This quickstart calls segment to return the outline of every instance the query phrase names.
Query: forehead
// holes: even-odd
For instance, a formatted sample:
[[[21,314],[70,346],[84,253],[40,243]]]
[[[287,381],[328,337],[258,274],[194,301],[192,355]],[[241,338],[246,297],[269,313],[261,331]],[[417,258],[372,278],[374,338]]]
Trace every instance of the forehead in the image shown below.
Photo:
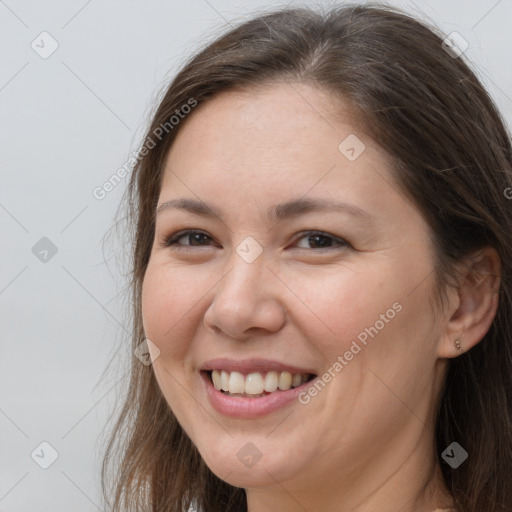
[[[203,142],[212,144],[218,141],[228,145],[227,149],[231,149],[236,143],[236,149],[248,151],[254,144],[265,143],[271,147],[278,147],[284,142],[292,146],[304,144],[308,139],[313,141],[327,132],[341,136],[346,132],[357,130],[362,131],[353,107],[346,102],[322,89],[311,85],[288,82],[274,82],[250,88],[232,90],[221,92],[194,109],[186,119],[172,147],[179,145],[179,139],[192,139],[197,143]]]
[[[267,171],[266,162],[271,166],[275,178],[279,171],[284,172],[287,162],[297,170],[305,158],[305,166],[310,166],[312,160],[319,160],[320,155],[333,164],[340,160],[339,144],[351,135],[358,135],[367,150],[370,146],[373,152],[379,152],[379,160],[386,158],[385,153],[357,125],[351,108],[339,99],[321,89],[309,85],[283,82],[277,82],[249,89],[222,92],[194,109],[183,122],[167,156],[167,164],[172,168],[181,165],[188,167],[192,163],[200,166],[201,170],[220,171],[230,173],[242,170],[247,173],[252,171],[262,174]]]
[[[240,90],[224,92],[196,108],[180,128],[166,159],[161,195],[192,196],[214,198],[218,201],[240,199],[239,207],[247,206],[243,202],[247,196],[258,197],[258,204],[279,203],[284,199],[301,197],[311,193],[330,199],[356,200],[366,204],[371,196],[375,205],[379,204],[378,189],[389,188],[393,180],[389,155],[354,123],[350,108],[339,99],[322,90],[308,85],[283,82],[247,90]],[[355,160],[347,151],[347,144],[354,147],[357,153]]]

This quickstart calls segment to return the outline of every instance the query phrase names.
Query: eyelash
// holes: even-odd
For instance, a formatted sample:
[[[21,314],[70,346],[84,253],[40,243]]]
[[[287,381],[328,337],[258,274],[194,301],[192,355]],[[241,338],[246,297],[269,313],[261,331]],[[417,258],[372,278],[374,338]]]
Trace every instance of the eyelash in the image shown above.
[[[183,245],[177,243],[181,238],[195,234],[203,235],[212,240],[210,236],[203,232],[198,230],[183,230],[166,237],[163,244],[166,247],[171,247],[174,249],[182,250],[194,247],[205,247],[205,245],[200,245],[196,246],[192,245]],[[337,246],[315,248],[318,250],[326,249],[331,250],[338,248],[349,247],[350,245],[346,240],[324,232],[315,230],[301,232],[296,239],[296,241],[300,240],[305,237],[318,236],[332,240]]]

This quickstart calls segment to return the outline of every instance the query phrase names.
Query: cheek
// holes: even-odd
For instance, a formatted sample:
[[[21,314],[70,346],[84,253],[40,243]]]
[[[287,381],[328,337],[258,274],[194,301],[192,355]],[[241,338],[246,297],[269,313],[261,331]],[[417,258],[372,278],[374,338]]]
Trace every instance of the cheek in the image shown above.
[[[150,264],[146,272],[142,289],[142,316],[145,335],[160,348],[160,355],[165,362],[169,357],[180,358],[186,352],[189,340],[193,339],[194,323],[190,320],[196,317],[201,307],[201,300],[204,294],[202,286],[190,279],[190,276],[181,269],[169,268]]]
[[[322,356],[326,367],[332,367],[341,355],[349,365],[362,368],[368,364],[376,366],[392,359],[397,366],[406,358],[419,363],[427,355],[429,342],[425,338],[431,327],[431,319],[425,306],[427,291],[431,285],[430,278],[426,280],[411,294],[412,285],[420,274],[423,278],[426,272],[420,272],[411,265],[393,263],[389,261],[372,261],[367,268],[362,267],[357,270],[334,268],[324,272],[316,271],[314,276],[305,274],[286,277],[293,285],[295,308],[290,309],[293,319]]]
[[[375,263],[372,269],[362,272],[336,267],[324,272],[317,271],[310,275],[303,273],[288,276],[288,281],[292,281],[295,307],[290,310],[295,316],[295,320],[307,333],[307,338],[315,341],[330,358],[337,356],[350,348],[351,342],[360,335],[360,340],[364,343],[366,330],[376,324],[379,331],[386,330],[391,323],[396,323],[396,319],[400,314],[400,287],[388,280],[384,282],[380,276],[391,273],[389,268],[382,268],[379,272]]]
[[[158,348],[160,352],[152,366],[159,386],[167,402],[185,430],[191,433],[192,427],[187,419],[193,416],[193,411],[197,409],[197,404],[185,390],[194,385],[191,381],[191,367],[188,362],[191,341],[195,336],[196,323],[200,309],[200,301],[203,294],[199,285],[192,286],[182,270],[162,265],[150,264],[145,274],[142,289],[141,304],[144,333]]]

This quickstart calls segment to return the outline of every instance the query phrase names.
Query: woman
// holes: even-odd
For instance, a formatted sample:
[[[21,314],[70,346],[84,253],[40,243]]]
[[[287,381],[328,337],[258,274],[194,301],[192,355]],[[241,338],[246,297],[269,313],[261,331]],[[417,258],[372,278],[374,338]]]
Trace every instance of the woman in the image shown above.
[[[269,511],[490,512],[512,510],[512,466],[511,217],[512,153],[509,135],[491,99],[456,49],[435,31],[393,8],[351,5],[321,14],[306,8],[276,11],[233,28],[191,59],[171,83],[152,120],[132,176],[126,204],[133,228],[133,350],[148,349],[152,363],[133,357],[129,393],[112,435],[103,466],[104,489],[114,452],[120,455],[114,480],[113,510],[188,511]]]

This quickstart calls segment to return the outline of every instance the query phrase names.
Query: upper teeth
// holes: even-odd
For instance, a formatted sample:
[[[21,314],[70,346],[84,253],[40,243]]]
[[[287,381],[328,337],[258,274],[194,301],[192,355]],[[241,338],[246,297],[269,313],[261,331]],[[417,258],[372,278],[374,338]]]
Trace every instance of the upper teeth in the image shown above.
[[[231,394],[240,394],[261,395],[264,391],[273,392],[278,389],[285,391],[293,387],[297,387],[308,380],[309,374],[298,373],[294,374],[284,371],[282,372],[270,371],[262,373],[256,372],[245,375],[236,371],[230,372],[223,370],[212,370],[212,380],[214,385],[217,390],[222,390]]]

